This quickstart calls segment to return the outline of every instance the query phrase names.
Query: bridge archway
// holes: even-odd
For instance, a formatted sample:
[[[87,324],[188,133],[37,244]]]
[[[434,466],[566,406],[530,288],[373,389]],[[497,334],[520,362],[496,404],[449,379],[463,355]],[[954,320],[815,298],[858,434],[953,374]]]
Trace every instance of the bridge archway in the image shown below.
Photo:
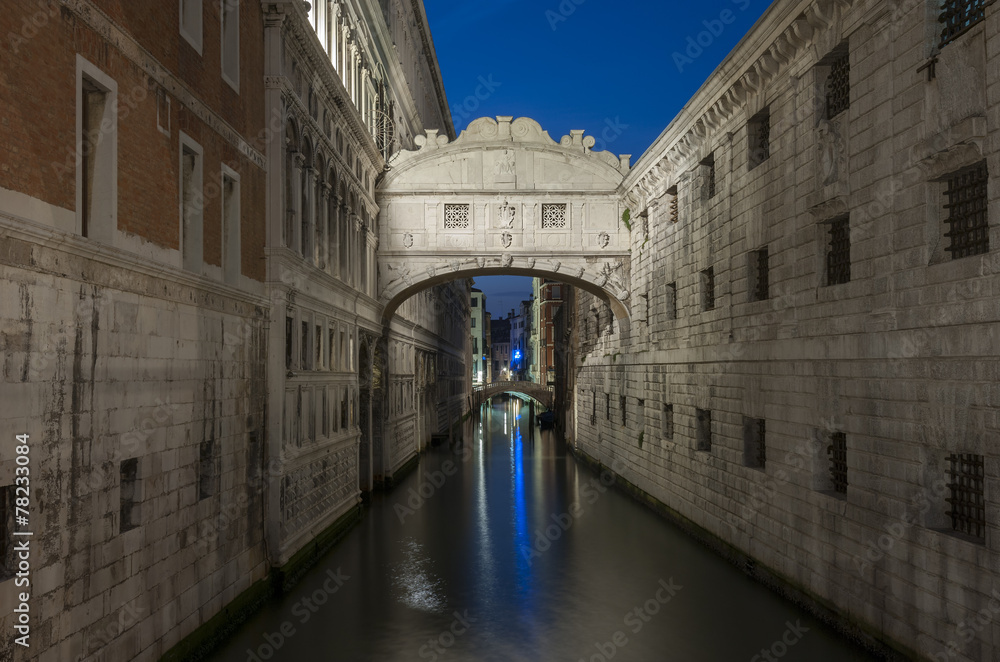
[[[377,193],[380,208],[379,237],[379,298],[386,322],[401,303],[418,292],[439,283],[481,275],[517,275],[546,277],[579,287],[605,299],[619,320],[628,320],[630,303],[629,226],[622,220],[623,210],[619,189],[629,169],[629,157],[591,151],[597,140],[575,130],[556,143],[534,119],[504,117],[476,119],[453,143],[433,129],[416,139],[420,150],[400,152],[393,157]]]

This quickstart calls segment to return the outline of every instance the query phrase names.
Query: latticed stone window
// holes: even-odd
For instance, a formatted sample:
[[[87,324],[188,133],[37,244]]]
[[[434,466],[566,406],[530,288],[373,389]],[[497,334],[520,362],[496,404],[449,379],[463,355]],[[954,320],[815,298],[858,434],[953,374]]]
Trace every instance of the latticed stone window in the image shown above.
[[[749,168],[752,169],[769,159],[771,148],[771,126],[769,108],[765,108],[752,118],[748,126],[749,142]]]
[[[849,217],[845,216],[832,221],[829,225],[829,242],[826,255],[827,269],[827,285],[834,285],[846,283],[851,280],[851,250]]]
[[[669,197],[669,208],[670,222],[675,223],[679,222],[679,207],[678,188],[676,184],[667,190],[666,192]]]
[[[744,417],[743,422],[744,456],[744,464],[748,467],[760,469],[764,469],[766,461],[765,430],[765,420],[756,418]]]
[[[849,56],[846,52],[831,64],[830,72],[827,79],[827,91],[826,95],[827,119],[832,119],[850,107],[850,71]]]
[[[985,538],[984,456],[975,454],[953,454],[948,457],[950,465],[948,470],[950,495],[947,501],[950,507],[947,513],[953,531],[981,540]]]
[[[943,0],[939,17],[939,22],[943,24],[939,45],[942,48],[956,39],[985,18],[985,6],[992,4],[993,0]]]
[[[714,268],[710,267],[701,272],[702,290],[702,310],[706,311],[714,309],[715,305],[715,295],[714,272]]]
[[[830,460],[830,477],[833,491],[838,494],[846,495],[848,483],[847,474],[848,470],[847,463],[847,454],[846,433],[837,431],[829,434],[830,444],[826,450]]]
[[[769,263],[768,248],[766,247],[753,251],[749,255],[748,263],[749,289],[750,301],[761,301],[769,298]]]
[[[945,193],[948,200],[945,206],[949,213],[947,221],[949,228],[945,235],[951,240],[947,249],[954,259],[982,254],[989,252],[989,233],[987,207],[987,193],[988,173],[987,164],[985,160],[976,165],[954,174],[947,181],[947,189]]]
[[[542,204],[542,229],[557,229],[566,227],[567,204]]]
[[[466,204],[445,204],[445,229],[467,229],[470,224],[470,205]]]

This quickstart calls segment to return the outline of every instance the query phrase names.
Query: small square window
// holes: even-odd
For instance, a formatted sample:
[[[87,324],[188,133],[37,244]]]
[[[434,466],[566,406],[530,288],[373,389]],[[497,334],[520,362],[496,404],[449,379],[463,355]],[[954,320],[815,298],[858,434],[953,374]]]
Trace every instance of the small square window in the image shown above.
[[[467,229],[470,225],[470,205],[466,204],[445,204],[445,229]]]
[[[566,227],[567,204],[542,204],[542,229],[560,229]]]

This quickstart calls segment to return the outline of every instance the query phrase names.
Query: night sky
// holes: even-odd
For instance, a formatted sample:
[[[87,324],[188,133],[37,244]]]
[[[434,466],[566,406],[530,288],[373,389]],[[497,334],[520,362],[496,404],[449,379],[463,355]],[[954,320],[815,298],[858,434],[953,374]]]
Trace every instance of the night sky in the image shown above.
[[[599,0],[424,0],[456,130],[460,132],[474,119],[484,116],[510,115],[534,117],[556,142],[572,129],[583,129],[598,140],[595,149],[606,149],[616,154],[632,154],[634,164],[771,3],[766,0],[702,0],[694,2],[631,0],[627,2]],[[530,296],[530,278],[493,277],[476,281],[487,296],[487,309],[496,317]]]

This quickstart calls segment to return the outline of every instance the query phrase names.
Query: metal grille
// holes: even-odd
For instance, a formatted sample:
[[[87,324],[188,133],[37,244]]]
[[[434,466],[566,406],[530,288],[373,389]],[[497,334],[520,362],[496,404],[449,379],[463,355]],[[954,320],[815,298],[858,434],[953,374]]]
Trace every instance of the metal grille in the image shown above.
[[[670,205],[669,210],[671,223],[677,223],[679,220],[679,202],[677,186],[673,186],[666,192],[670,197]]]
[[[940,47],[943,47],[956,39],[985,18],[985,7],[992,4],[993,0],[943,0],[938,22],[944,24],[941,34]]]
[[[754,272],[754,283],[752,293],[752,301],[761,301],[769,298],[769,266],[768,249],[765,247],[754,252],[753,258]]]
[[[947,513],[951,520],[951,527],[954,531],[981,539],[985,539],[984,456],[973,454],[953,454],[948,457],[950,464],[948,472],[950,479],[949,487],[951,493],[947,501],[951,507]]]
[[[846,434],[843,432],[833,432],[830,436],[831,443],[827,450],[828,455],[830,455],[830,473],[834,492],[842,494],[846,494],[848,485],[847,474],[848,469],[847,464],[847,455]]]
[[[987,215],[987,191],[988,173],[986,160],[949,178],[946,194],[948,202],[944,207],[949,210],[949,231],[945,234],[951,241],[947,249],[955,259],[989,252],[988,220]]]
[[[827,255],[827,285],[833,285],[847,283],[851,279],[850,240],[849,218],[845,217],[832,222],[829,229],[830,239]]]
[[[470,206],[466,204],[445,204],[445,229],[466,229],[469,227],[470,215]]]
[[[715,306],[714,277],[714,268],[710,268],[702,271],[703,291],[703,310],[712,310]]]
[[[834,62],[827,80],[827,118],[831,119],[850,107],[849,55],[845,55]]]
[[[566,204],[542,204],[542,229],[557,229],[566,227]]]
[[[761,469],[765,468],[766,458],[765,435],[765,419],[745,418],[744,419],[744,432],[745,458],[747,466]]]
[[[770,155],[770,119],[768,111],[764,111],[754,118],[750,126],[752,138],[751,144],[752,152],[750,156],[750,162],[751,168],[755,167],[768,159]]]

